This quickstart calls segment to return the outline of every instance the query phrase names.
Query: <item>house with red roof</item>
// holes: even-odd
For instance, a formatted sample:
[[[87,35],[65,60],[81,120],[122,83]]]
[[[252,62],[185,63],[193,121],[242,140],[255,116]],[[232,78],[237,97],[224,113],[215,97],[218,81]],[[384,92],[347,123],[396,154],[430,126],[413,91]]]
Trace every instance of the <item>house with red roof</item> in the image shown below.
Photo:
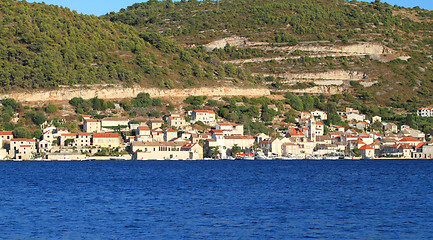
[[[415,146],[408,144],[399,144],[398,148],[398,152],[400,153],[403,158],[410,158],[412,157],[412,153],[415,152]]]
[[[414,147],[423,141],[420,141],[414,138],[410,137],[404,137],[402,138],[398,141],[398,144],[406,144],[410,145]]]
[[[375,157],[375,151],[373,147],[372,149],[372,147],[368,145],[365,145],[359,148],[360,155],[361,153],[362,158],[366,159],[370,159]]]
[[[136,128],[136,135],[151,135],[151,129],[149,127],[145,126],[140,126]]]
[[[131,142],[131,149],[133,153],[132,159],[137,160],[185,160],[189,159],[194,160],[198,160],[203,159],[203,148],[198,144],[187,141],[178,141],[158,142],[155,141],[151,142]]]
[[[417,110],[417,116],[425,117],[429,117],[433,116],[433,107],[422,107]]]
[[[174,127],[178,129],[183,129],[186,125],[186,121],[184,117],[182,116],[174,115],[172,115],[167,118],[167,123],[170,128],[172,128]]]
[[[10,143],[9,156],[15,159],[27,160],[31,160],[36,152],[36,143],[35,139],[18,138],[14,138],[10,140]]]
[[[10,141],[13,137],[13,132],[11,131],[0,131],[0,136],[1,142],[5,143],[6,142],[10,142]]]
[[[177,131],[174,130],[170,128],[166,129],[164,131],[164,141],[169,141],[175,138],[177,138]]]
[[[107,148],[115,148],[120,146],[121,142],[121,141],[120,137],[118,133],[94,133],[92,138],[93,142],[92,141],[93,146],[97,146]]]
[[[159,142],[164,141],[164,131],[160,130],[152,130],[151,133],[153,141],[157,141]]]

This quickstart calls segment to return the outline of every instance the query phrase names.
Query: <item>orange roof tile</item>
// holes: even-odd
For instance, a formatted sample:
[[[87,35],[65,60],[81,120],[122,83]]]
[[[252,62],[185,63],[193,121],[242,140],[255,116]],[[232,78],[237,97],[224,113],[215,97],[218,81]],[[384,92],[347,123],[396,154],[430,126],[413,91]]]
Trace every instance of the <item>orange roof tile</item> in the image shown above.
[[[374,149],[368,145],[365,145],[360,148],[358,149],[361,150],[369,150]]]
[[[119,134],[117,133],[94,133],[93,136],[93,138],[115,138],[119,137]]]

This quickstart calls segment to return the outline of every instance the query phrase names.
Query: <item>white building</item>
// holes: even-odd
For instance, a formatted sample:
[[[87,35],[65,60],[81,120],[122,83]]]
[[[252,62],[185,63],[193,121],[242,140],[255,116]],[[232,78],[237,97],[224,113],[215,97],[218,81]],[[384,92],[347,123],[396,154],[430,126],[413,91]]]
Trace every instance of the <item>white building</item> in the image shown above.
[[[311,114],[312,115],[316,118],[320,119],[321,120],[327,120],[327,113],[323,111],[317,110],[316,111],[312,111]]]
[[[200,121],[207,125],[211,126],[215,126],[216,124],[216,116],[214,111],[210,110],[193,110],[191,113],[191,122],[194,123]]]
[[[424,108],[419,108],[417,112],[417,116],[425,117],[429,117],[433,116],[433,107],[422,107]]]
[[[216,130],[223,130],[223,134],[226,135],[243,135],[244,130],[243,125],[239,124],[231,123],[217,123],[216,126]]]

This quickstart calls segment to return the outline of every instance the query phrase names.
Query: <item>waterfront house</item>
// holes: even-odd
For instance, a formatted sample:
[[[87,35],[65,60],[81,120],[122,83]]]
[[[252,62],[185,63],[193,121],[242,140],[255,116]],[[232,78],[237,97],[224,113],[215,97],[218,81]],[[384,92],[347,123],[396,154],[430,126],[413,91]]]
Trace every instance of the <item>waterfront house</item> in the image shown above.
[[[97,146],[107,148],[115,148],[120,146],[121,141],[118,133],[94,133],[93,136],[93,146]]]
[[[424,143],[417,145],[415,149],[416,149],[412,154],[412,158],[417,159],[433,159],[433,143],[431,140],[430,142]]]
[[[133,159],[136,160],[184,160],[188,159],[197,160],[203,158],[203,151],[202,147],[198,144],[191,143],[187,141],[173,141],[169,142],[133,142],[131,145],[131,149],[133,153]]]
[[[374,158],[375,156],[375,152],[373,147],[372,149],[372,147],[368,145],[365,145],[359,148],[360,155],[361,153],[362,158]]]
[[[10,145],[9,156],[10,156],[15,159],[21,159],[28,160],[33,158],[33,156],[36,152],[36,142],[34,139],[18,138],[14,138],[10,140]]]
[[[89,133],[62,133],[60,137],[60,144],[61,146],[82,147],[90,146],[91,144],[91,134]]]
[[[52,146],[52,142],[46,140],[42,140],[38,142],[38,151],[39,153],[48,152],[51,150]]]
[[[86,155],[79,152],[69,152],[65,153],[48,153],[45,155],[45,159],[50,160],[57,160],[61,161],[70,160],[82,160],[86,158]]]
[[[270,138],[265,140],[261,142],[260,146],[264,153],[268,156],[272,155],[277,156],[282,156],[282,146],[285,142],[286,143],[292,142],[290,138],[285,137],[283,138]]]

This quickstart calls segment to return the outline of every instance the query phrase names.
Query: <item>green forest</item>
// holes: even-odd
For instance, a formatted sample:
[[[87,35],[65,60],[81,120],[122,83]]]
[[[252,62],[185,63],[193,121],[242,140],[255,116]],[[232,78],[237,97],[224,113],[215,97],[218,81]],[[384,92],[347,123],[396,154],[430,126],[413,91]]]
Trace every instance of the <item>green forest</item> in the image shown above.
[[[315,87],[314,82],[302,82],[289,86],[283,83],[283,79],[262,77],[267,74],[325,71],[340,69],[351,71],[364,71],[375,84],[365,88],[357,82],[350,83],[350,87],[354,97],[362,102],[412,110],[418,106],[433,104],[433,70],[432,66],[433,44],[433,12],[417,8],[404,8],[383,3],[379,0],[371,2],[317,0],[313,1],[293,0],[252,0],[190,1],[153,0],[134,4],[117,12],[111,12],[99,17],[80,14],[63,7],[22,1],[5,0],[0,2],[0,88],[2,92],[26,89],[48,89],[63,86],[83,86],[97,84],[122,84],[127,87],[136,84],[147,87],[180,88],[229,85],[246,87],[266,86],[281,94],[289,91]],[[395,51],[398,56],[410,56],[406,62],[395,58],[390,61],[379,61],[368,56],[312,57],[302,51],[286,52],[248,47],[227,46],[209,51],[202,46],[210,41],[236,35],[252,41],[266,42],[271,46],[303,46],[307,44],[323,44],[327,46],[343,46],[360,43],[379,43]],[[290,55],[297,57],[278,62],[273,60],[261,63],[235,64],[227,61],[241,59],[279,57]]]
[[[245,74],[242,69],[234,70],[232,66],[226,66],[200,50],[185,50],[174,41],[155,32],[141,31],[119,22],[114,23],[97,17],[79,14],[66,8],[36,3],[28,3],[24,1],[0,1],[0,85],[3,92],[12,90],[25,89],[53,88],[63,85],[76,85],[121,83],[126,85],[139,84],[152,87],[172,88],[181,86],[186,87],[203,84],[215,85],[217,80],[228,76],[232,77],[234,82],[249,80],[250,76]]]

